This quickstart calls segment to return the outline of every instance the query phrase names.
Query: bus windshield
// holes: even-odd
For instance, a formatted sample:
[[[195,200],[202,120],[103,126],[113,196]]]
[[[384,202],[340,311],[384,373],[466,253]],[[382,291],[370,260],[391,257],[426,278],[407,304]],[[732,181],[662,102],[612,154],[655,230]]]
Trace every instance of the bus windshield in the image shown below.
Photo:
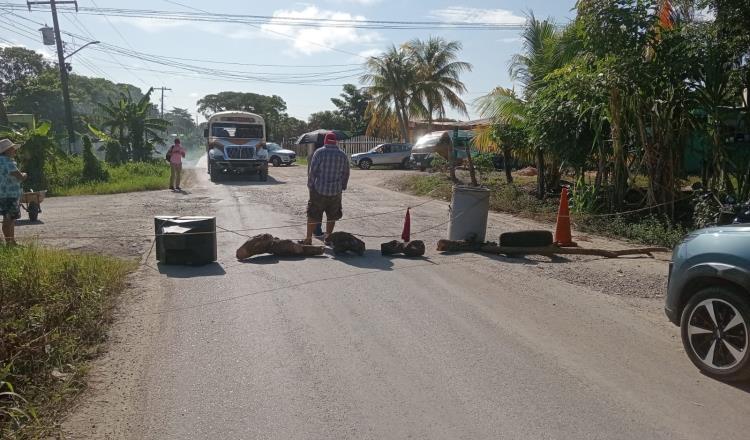
[[[263,139],[263,126],[259,125],[243,124],[227,122],[217,122],[212,124],[211,129],[211,134],[213,137],[230,138],[238,138]]]

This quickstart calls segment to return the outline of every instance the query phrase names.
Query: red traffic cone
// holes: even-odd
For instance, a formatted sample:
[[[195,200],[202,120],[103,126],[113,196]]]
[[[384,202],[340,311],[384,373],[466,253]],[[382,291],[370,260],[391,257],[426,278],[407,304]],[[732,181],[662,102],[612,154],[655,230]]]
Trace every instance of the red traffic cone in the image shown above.
[[[410,241],[410,210],[408,207],[405,215],[404,224],[402,233],[401,237],[405,243]]]
[[[554,237],[556,245],[562,247],[574,247],[578,245],[572,241],[568,196],[568,191],[567,187],[563,187],[561,194],[560,205],[556,225],[555,237]]]

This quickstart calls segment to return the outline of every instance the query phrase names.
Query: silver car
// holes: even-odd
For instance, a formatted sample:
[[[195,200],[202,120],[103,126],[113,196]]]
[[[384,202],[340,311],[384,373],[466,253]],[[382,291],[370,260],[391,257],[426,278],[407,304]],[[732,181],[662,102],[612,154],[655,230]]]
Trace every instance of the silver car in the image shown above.
[[[278,144],[269,141],[266,145],[269,155],[269,161],[274,167],[278,167],[282,165],[288,166],[296,161],[296,153],[291,150],[285,149]]]
[[[684,347],[689,358],[699,369],[708,375],[722,380],[733,381],[750,379],[750,225],[730,225],[709,228],[691,233],[674,250],[670,270],[665,311],[670,320],[681,327],[681,334]]]
[[[365,170],[369,169],[374,165],[384,165],[399,166],[404,168],[408,168],[412,148],[411,144],[391,143],[379,145],[365,153],[352,154],[351,159],[351,164]]]

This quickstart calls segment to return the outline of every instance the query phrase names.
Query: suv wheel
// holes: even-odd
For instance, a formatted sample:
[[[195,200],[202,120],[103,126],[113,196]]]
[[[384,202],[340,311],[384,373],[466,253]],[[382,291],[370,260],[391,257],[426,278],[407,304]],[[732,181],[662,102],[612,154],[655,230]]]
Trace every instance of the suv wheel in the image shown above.
[[[271,162],[274,167],[278,167],[281,166],[281,162],[282,163],[280,158],[276,156],[274,156],[271,158]]]
[[[406,169],[407,170],[411,168],[410,160],[411,159],[407,157],[402,161],[401,166],[402,169]]]
[[[733,290],[722,287],[712,287],[702,290],[692,297],[682,313],[681,330],[683,345],[691,361],[702,371],[708,375],[721,380],[732,381],[750,379],[750,300]]]
[[[372,161],[369,159],[362,159],[359,163],[358,165],[360,169],[364,170],[368,170],[370,169],[372,165]]]

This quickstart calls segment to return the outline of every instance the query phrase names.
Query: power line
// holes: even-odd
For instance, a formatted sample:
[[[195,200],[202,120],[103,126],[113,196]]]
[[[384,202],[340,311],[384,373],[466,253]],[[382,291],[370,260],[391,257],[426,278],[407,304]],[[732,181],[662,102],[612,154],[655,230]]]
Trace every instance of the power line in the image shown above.
[[[103,15],[105,19],[109,25],[119,36],[122,40],[131,50],[135,50],[124,36],[119,30],[117,27],[115,27],[107,15]],[[95,0],[91,0],[91,1],[94,5],[94,6],[98,8],[98,4],[96,4]],[[147,83],[140,78],[136,76],[144,85]],[[157,76],[160,80],[163,78],[160,78],[157,74]]]
[[[324,45],[316,42],[310,41],[309,43],[319,47],[342,53],[349,55],[356,56],[364,59],[368,58],[355,53],[340,49]],[[210,12],[197,8],[189,6],[170,0],[163,0],[163,1],[184,7],[185,8],[200,12],[204,14],[211,14]],[[265,29],[265,31],[281,36],[284,38],[294,41],[297,39],[293,37],[282,32],[275,31],[270,29]],[[248,22],[238,22],[263,31],[262,26],[255,25]]]
[[[388,29],[400,30],[409,29],[423,30],[440,29],[483,30],[521,30],[526,23],[515,21],[502,22],[490,21],[485,22],[477,21],[395,20],[369,20],[356,18],[344,19],[317,17],[301,17],[257,15],[230,13],[219,13],[201,10],[170,0],[163,1],[192,10],[196,12],[165,11],[167,10],[85,7],[79,7],[79,13],[87,15],[100,15],[136,18],[156,18],[164,20],[232,23],[247,24],[272,24],[299,27],[325,27],[332,28],[339,27],[383,30]],[[1,5],[18,9],[23,7],[10,3],[2,3]]]
[[[357,72],[361,72],[361,68],[312,73],[286,74],[281,74],[274,72],[253,72],[224,70],[188,64],[170,60],[157,55],[138,52],[106,43],[102,43],[96,46],[92,46],[92,50],[105,53],[111,58],[122,68],[132,73],[133,70],[144,71],[150,71],[157,73],[174,74],[178,72],[127,66],[117,60],[114,56],[124,56],[159,65],[171,67],[190,72],[206,79],[215,80],[221,78],[235,81],[250,82],[263,82],[294,85],[310,85],[341,86],[341,84],[324,84],[328,82],[358,77]],[[34,29],[19,22],[11,21],[20,29],[29,29],[29,33],[34,34]],[[66,31],[66,35],[88,41],[87,37]],[[196,75],[191,75],[187,77],[196,79]]]
[[[362,63],[330,64],[321,65],[301,64],[265,64],[249,63],[229,61],[206,58],[201,59],[193,58],[184,58],[165,55],[149,54],[131,49],[131,51],[159,59],[168,59],[182,61],[189,61],[203,63],[263,67],[290,68],[326,68],[343,67],[362,66]],[[10,14],[18,18],[29,22],[39,26],[44,26],[44,24],[15,13],[11,11],[6,11]],[[64,31],[62,32],[73,37],[86,38],[69,32]],[[86,31],[84,26],[84,31],[93,40],[97,39],[91,33]],[[73,19],[78,21],[82,27],[83,25],[77,18],[74,14]],[[4,8],[3,4],[0,2],[0,8]],[[29,28],[35,32],[36,29]]]

